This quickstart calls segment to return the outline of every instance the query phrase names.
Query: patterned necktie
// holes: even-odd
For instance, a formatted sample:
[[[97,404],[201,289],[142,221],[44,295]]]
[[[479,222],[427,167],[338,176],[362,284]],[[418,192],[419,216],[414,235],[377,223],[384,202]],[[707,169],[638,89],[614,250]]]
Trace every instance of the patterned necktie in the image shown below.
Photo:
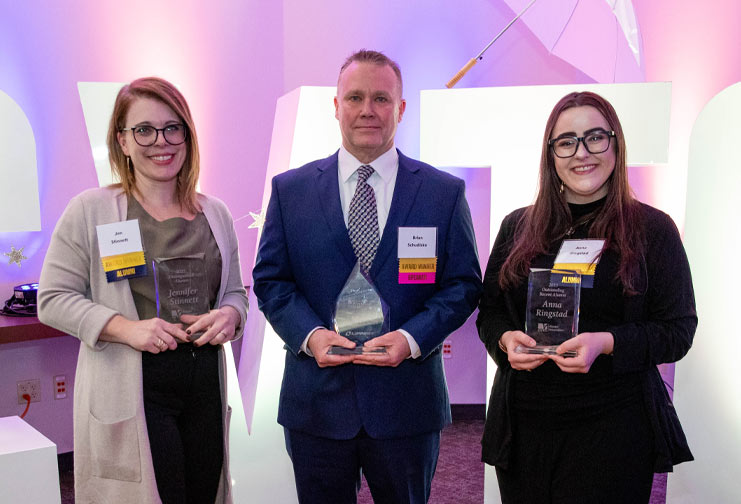
[[[370,166],[364,165],[357,169],[358,180],[355,192],[350,204],[348,216],[348,225],[349,235],[354,252],[360,264],[361,270],[367,273],[370,269],[373,260],[380,240],[375,196],[373,188],[366,182],[375,170]]]

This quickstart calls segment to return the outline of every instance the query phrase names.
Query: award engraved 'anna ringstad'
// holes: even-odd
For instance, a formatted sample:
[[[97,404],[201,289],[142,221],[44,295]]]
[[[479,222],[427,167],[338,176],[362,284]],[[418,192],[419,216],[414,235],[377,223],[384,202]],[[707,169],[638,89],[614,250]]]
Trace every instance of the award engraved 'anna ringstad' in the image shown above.
[[[187,256],[168,258],[155,258],[152,262],[154,273],[157,310],[157,317],[171,323],[181,323],[180,317],[184,314],[200,315],[208,312],[210,308],[209,301],[208,281],[205,266],[204,253]],[[190,339],[195,341],[203,332],[191,335]]]
[[[333,320],[333,329],[339,334],[355,342],[357,347],[350,349],[338,346],[333,346],[328,353],[334,355],[344,355],[370,353],[386,353],[386,347],[364,348],[363,343],[373,338],[389,332],[389,309],[370,280],[360,269],[359,264],[356,264],[339,295],[337,299]]]
[[[534,339],[537,343],[535,347],[518,346],[516,351],[522,353],[555,355],[558,345],[577,335],[581,284],[581,275],[577,272],[568,270],[548,269],[531,269],[528,280],[528,290],[526,314],[526,333]],[[576,352],[570,351],[560,355],[570,357],[576,357]]]

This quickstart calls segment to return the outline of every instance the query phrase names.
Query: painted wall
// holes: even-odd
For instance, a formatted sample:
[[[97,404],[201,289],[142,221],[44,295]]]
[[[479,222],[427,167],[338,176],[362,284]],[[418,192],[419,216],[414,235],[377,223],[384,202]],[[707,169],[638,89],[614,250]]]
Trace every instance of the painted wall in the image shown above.
[[[377,2],[372,0],[305,2],[298,0],[284,0],[284,83],[286,91],[302,85],[335,85],[339,66],[350,53],[359,48],[381,49],[398,62],[402,70],[407,107],[404,119],[397,134],[397,146],[409,155],[419,156],[419,90],[442,88],[464,63],[477,54],[496,33],[508,23],[514,14],[502,1],[474,0],[458,3],[441,0],[416,0],[404,2]],[[517,23],[487,52],[484,60],[459,83],[459,87],[586,82],[592,81],[582,73],[559,59],[550,55],[524,25]]]
[[[267,158],[275,100],[283,93],[282,60],[282,4],[249,0],[237,2],[161,1],[132,0],[125,4],[79,0],[64,2],[0,0],[0,88],[22,107],[30,122],[36,137],[42,229],[39,233],[0,233],[0,253],[22,246],[28,259],[21,268],[0,266],[0,295],[9,294],[13,285],[37,279],[52,229],[70,198],[83,190],[98,185],[77,88],[78,81],[127,82],[146,75],[158,75],[176,83],[188,100],[198,128],[202,160],[201,189],[224,200],[236,218],[259,206],[264,169]],[[255,233],[248,231],[249,217],[236,226],[243,250],[248,251],[242,262],[247,278],[251,268]]]
[[[404,71],[408,111],[399,132],[398,145],[411,156],[419,154],[419,90],[439,88],[515,14],[499,0],[473,0],[462,6],[439,0],[381,4],[367,0],[308,2],[220,2],[207,6],[193,0],[181,2],[131,0],[123,10],[115,4],[82,0],[60,3],[37,0],[21,3],[1,0],[0,9],[0,88],[20,105],[28,117],[36,136],[42,221],[40,233],[0,233],[0,252],[23,246],[27,259],[22,268],[1,266],[0,291],[37,277],[52,227],[71,196],[96,183],[76,86],[78,81],[127,81],[142,75],[159,74],[178,83],[189,100],[198,124],[204,163],[202,189],[225,199],[237,219],[258,208],[276,98],[300,85],[333,85],[341,59],[358,47],[381,48],[397,59]],[[653,169],[652,183],[674,183],[677,195],[684,193],[684,171],[675,167],[686,163],[686,147],[692,122],[702,104],[718,91],[738,79],[741,64],[730,48],[738,47],[739,3],[732,0],[716,0],[698,10],[691,1],[635,0],[635,8],[642,28],[648,80],[674,81],[673,159],[666,168]],[[516,23],[457,86],[467,87],[591,82],[589,77],[546,51],[524,24]],[[248,217],[238,225],[246,280],[250,278],[255,233],[245,228],[252,220]],[[661,203],[681,224],[684,200]]]
[[[31,402],[24,420],[56,444],[58,453],[71,452],[73,448],[72,416],[76,361],[80,343],[77,339],[70,337],[61,337],[45,340],[38,340],[0,345],[0,417],[20,415],[27,405],[17,403],[17,381],[36,379],[40,379],[41,398],[40,402]],[[54,376],[62,375],[66,376],[67,397],[62,399],[54,399]]]

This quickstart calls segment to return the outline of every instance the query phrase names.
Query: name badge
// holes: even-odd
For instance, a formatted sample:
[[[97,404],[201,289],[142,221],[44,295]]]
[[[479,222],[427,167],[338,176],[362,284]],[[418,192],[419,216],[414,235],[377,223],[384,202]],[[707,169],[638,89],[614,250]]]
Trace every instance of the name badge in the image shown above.
[[[592,288],[597,265],[605,243],[605,239],[582,239],[580,240],[564,240],[555,259],[553,269],[559,269],[576,271],[582,274],[581,286],[585,288]]]
[[[108,282],[112,282],[134,277],[147,276],[147,268],[141,240],[141,234],[138,219],[121,222],[118,222],[96,226],[100,254],[103,268]]]
[[[437,227],[398,227],[399,284],[431,284],[435,283],[437,260]]]

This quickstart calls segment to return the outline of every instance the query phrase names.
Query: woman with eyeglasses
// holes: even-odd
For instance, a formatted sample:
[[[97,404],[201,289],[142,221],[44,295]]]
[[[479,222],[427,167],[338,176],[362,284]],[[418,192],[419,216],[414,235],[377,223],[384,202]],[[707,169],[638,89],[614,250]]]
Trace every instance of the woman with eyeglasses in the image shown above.
[[[481,338],[497,366],[483,437],[482,461],[495,466],[503,503],[636,503],[649,501],[654,473],[672,471],[672,465],[693,459],[656,364],[679,361],[691,346],[697,322],[690,270],[677,228],[669,216],[634,199],[628,183],[625,140],[615,109],[603,98],[589,91],[567,95],[554,106],[545,128],[539,174],[539,190],[533,205],[512,212],[503,221],[488,262],[477,324]],[[528,307],[528,279],[531,268],[579,270],[581,283],[577,333],[554,345],[551,353],[535,353],[536,339],[525,333]],[[569,305],[560,305],[563,292],[546,281],[530,302],[542,325],[533,324],[542,332],[554,329]]]
[[[38,298],[40,321],[81,339],[75,384],[74,415],[75,494],[78,502],[135,503],[231,503],[226,436],[228,428],[224,343],[241,336],[247,313],[247,300],[240,273],[237,238],[230,213],[222,201],[196,192],[200,166],[196,132],[188,105],[178,89],[160,78],[142,78],[122,87],[116,99],[107,137],[111,169],[120,182],[108,187],[88,190],[73,198],[57,224],[42,269]]]

